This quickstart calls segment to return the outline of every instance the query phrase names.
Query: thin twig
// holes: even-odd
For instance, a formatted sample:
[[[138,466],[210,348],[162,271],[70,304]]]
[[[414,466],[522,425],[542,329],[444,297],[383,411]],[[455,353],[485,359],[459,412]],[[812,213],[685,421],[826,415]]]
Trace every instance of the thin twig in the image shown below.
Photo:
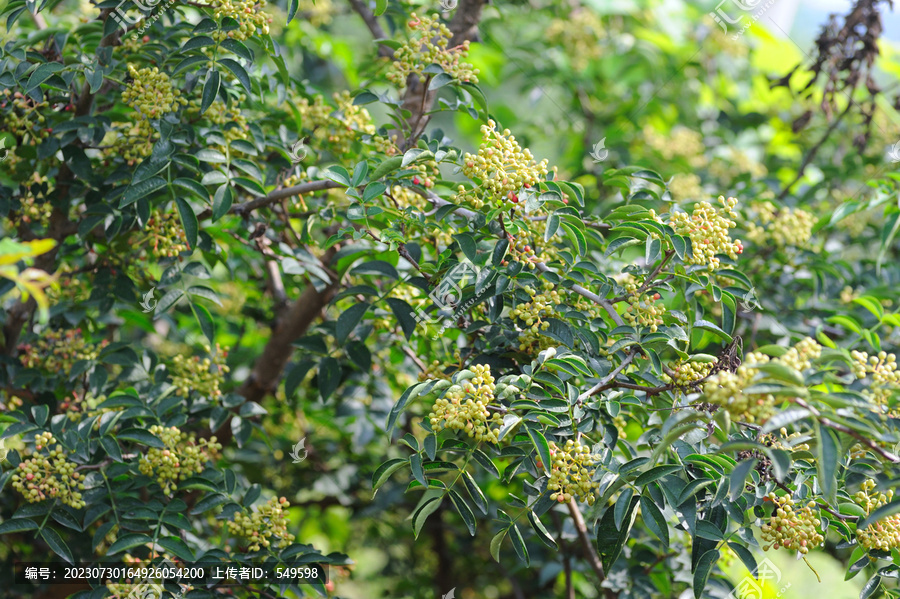
[[[827,418],[822,416],[818,410],[800,398],[793,398],[793,402],[809,411],[822,425],[844,433],[853,437],[871,449],[885,459],[893,463],[900,463],[900,457],[879,447],[875,442],[856,431],[844,425],[832,421]]]
[[[623,359],[619,366],[602,379],[595,385],[592,388],[578,396],[577,403],[580,404],[585,400],[598,392],[602,389],[609,383],[632,362],[637,353],[636,351],[632,351]]]
[[[586,525],[582,515],[574,499],[570,499],[568,506],[571,515],[578,535],[582,542],[587,560],[602,584],[606,579],[602,563],[598,556],[588,533]],[[604,587],[604,595],[609,599],[613,599],[615,596],[610,589]]]
[[[777,198],[779,202],[787,196],[793,186],[802,179],[805,173],[805,169],[809,165],[820,149],[830,136],[834,130],[847,114],[853,106],[852,100],[846,108],[834,121],[827,129],[822,137],[810,150],[804,158],[800,166],[794,179],[785,187]]]

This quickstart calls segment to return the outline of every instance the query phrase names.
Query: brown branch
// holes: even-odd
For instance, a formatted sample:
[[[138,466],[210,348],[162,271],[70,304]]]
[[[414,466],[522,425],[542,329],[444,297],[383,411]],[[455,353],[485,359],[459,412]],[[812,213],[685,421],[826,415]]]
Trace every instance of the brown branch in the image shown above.
[[[862,434],[842,424],[837,423],[822,416],[818,410],[800,398],[792,398],[792,402],[810,411],[813,416],[817,418],[820,424],[849,435],[868,447],[883,458],[893,463],[900,463],[900,457],[879,447],[875,442]]]
[[[277,388],[282,373],[293,352],[292,343],[305,334],[309,327],[335,295],[340,282],[335,278],[319,292],[312,282],[304,290],[299,297],[275,323],[271,336],[264,349],[262,354],[257,360],[251,373],[237,392],[249,401],[258,402]],[[327,267],[336,254],[338,246],[334,245],[326,252],[320,261]]]
[[[265,206],[279,202],[284,199],[305,193],[343,187],[345,186],[330,180],[317,180],[303,183],[290,187],[275,190],[263,197],[239,204],[233,205],[229,211],[229,214],[243,215]],[[212,216],[212,210],[208,209],[198,215],[198,220],[203,220]]]
[[[576,402],[580,405],[586,399],[597,393],[613,382],[616,376],[624,370],[633,360],[637,353],[636,351],[632,351],[624,358],[618,367],[617,367],[593,387],[587,391],[579,395]]]
[[[358,13],[375,39],[387,39],[388,36],[366,4],[360,0],[349,0],[354,11]],[[392,58],[394,53],[392,49],[383,44],[379,44],[378,53],[381,57]]]
[[[578,535],[581,540],[587,560],[597,576],[601,584],[606,580],[602,563],[597,554],[592,543],[583,517],[574,499],[570,499],[568,506],[571,515]],[[604,596],[608,599],[613,599],[615,596],[609,588],[603,588]]]
[[[653,282],[665,266],[675,253],[675,250],[667,250],[663,259],[647,277],[642,285],[633,293],[627,293],[610,300],[610,303],[614,304],[625,300],[633,295],[638,297],[651,287]]]
[[[787,196],[793,186],[802,179],[807,167],[838,125],[849,112],[853,105],[852,99],[844,111],[840,114],[828,128],[822,137],[810,150],[804,158],[799,168],[796,176],[782,191],[777,198],[779,202]]]

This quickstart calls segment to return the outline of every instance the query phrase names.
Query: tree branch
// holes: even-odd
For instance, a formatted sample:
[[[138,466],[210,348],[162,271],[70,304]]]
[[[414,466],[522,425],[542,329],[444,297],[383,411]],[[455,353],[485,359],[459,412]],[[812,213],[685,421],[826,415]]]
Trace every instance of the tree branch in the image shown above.
[[[568,506],[571,515],[578,535],[581,540],[587,560],[602,584],[606,579],[602,563],[599,558],[590,539],[584,519],[574,499],[570,499]],[[604,588],[604,596],[609,599],[613,599],[614,595],[610,589]]]

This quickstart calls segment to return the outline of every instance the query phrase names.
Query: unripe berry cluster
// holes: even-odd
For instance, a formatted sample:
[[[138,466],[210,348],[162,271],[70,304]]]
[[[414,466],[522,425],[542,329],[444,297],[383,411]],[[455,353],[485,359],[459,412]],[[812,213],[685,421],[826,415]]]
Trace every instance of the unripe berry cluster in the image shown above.
[[[590,449],[586,446],[579,444],[568,438],[563,449],[550,441],[550,455],[552,461],[547,489],[553,492],[550,498],[561,503],[567,502],[575,497],[580,501],[585,501],[592,506],[596,498],[594,492],[600,485],[592,480],[595,470],[593,465],[599,457],[590,453]]]
[[[438,15],[419,17],[413,12],[407,25],[412,34],[412,38],[394,52],[394,59],[391,70],[386,75],[387,79],[400,88],[405,87],[408,76],[414,73],[420,76],[424,76],[424,69],[431,64],[439,64],[444,72],[459,81],[477,83],[478,70],[468,63],[460,61],[468,56],[469,40],[453,48],[447,48],[453,34],[444,24],[440,23]]]
[[[27,134],[31,135],[33,145],[37,145],[42,140],[52,135],[52,128],[45,127],[46,119],[39,111],[50,108],[50,101],[38,102],[18,91],[13,92],[10,88],[5,88],[2,93],[3,97],[0,100],[0,109],[5,109],[2,114],[4,131],[15,131],[17,136],[23,137]],[[18,156],[10,151],[7,159],[13,162],[10,167],[15,166]],[[7,109],[11,100],[12,106]]]
[[[238,535],[250,541],[249,551],[258,551],[262,547],[269,548],[275,540],[277,547],[285,547],[294,541],[295,536],[287,532],[287,520],[284,511],[291,505],[285,497],[277,498],[272,497],[268,502],[249,514],[245,511],[237,512],[232,520],[226,523],[231,534]]]
[[[301,115],[303,127],[311,131],[315,140],[328,145],[332,153],[340,155],[350,152],[353,143],[358,139],[360,134],[375,135],[376,129],[372,117],[364,107],[355,105],[347,90],[333,95],[337,108],[335,109],[325,103],[323,96],[316,95],[311,103],[307,98],[301,98],[297,103],[297,108]]]
[[[231,370],[225,363],[228,354],[228,350],[223,350],[216,343],[216,351],[211,358],[207,357],[202,360],[197,356],[187,358],[180,354],[173,357],[172,372],[172,382],[182,396],[187,397],[193,389],[202,395],[215,400],[222,395],[220,385],[224,378],[224,374]],[[207,345],[203,347],[207,354],[211,352],[211,347]]]
[[[538,293],[530,286],[524,288],[532,300],[519,305],[510,311],[510,317],[521,321],[534,332],[541,330],[546,330],[550,325],[541,318],[552,314],[562,301],[560,294],[554,289],[552,284],[545,282],[542,293]]]
[[[887,407],[888,401],[893,393],[900,387],[900,372],[897,368],[896,357],[894,353],[889,354],[883,351],[871,356],[865,352],[852,351],[851,356],[854,361],[851,365],[852,372],[860,380],[865,379],[868,375],[872,375],[872,383],[863,393],[875,404],[883,408]]]
[[[690,200],[695,200],[705,195],[702,185],[700,177],[693,173],[680,174],[680,173],[673,176],[667,187],[673,198],[678,202]]]
[[[634,327],[642,326],[649,327],[651,332],[657,332],[658,326],[664,323],[662,316],[667,312],[664,306],[656,301],[661,297],[659,293],[647,293],[637,294],[639,287],[636,279],[630,275],[623,283],[625,290],[629,295],[626,299],[627,306],[622,317],[629,324]]]
[[[874,549],[888,551],[900,547],[900,515],[894,514],[871,524],[861,531],[857,529],[857,535],[860,545],[868,550]],[[893,489],[889,489],[886,493],[872,493],[876,485],[874,480],[866,480],[863,484],[861,489],[855,496],[857,503],[865,510],[867,515],[891,501],[893,497]]]
[[[168,75],[159,71],[158,67],[147,67],[139,70],[132,64],[128,64],[128,71],[133,80],[127,86],[122,95],[123,102],[138,111],[143,119],[156,119],[167,113],[176,111],[179,105],[187,105],[187,100],[181,97],[180,91],[174,88]]]
[[[225,139],[229,142],[240,139],[249,139],[249,127],[246,116],[241,112],[240,103],[246,100],[246,96],[242,94],[236,99],[231,99],[227,106],[217,98],[201,116],[208,121],[219,126]],[[188,104],[185,110],[185,117],[200,117],[202,102],[201,98],[193,98]]]
[[[820,532],[821,524],[820,519],[813,510],[816,506],[815,502],[810,501],[806,506],[797,509],[793,500],[787,495],[779,497],[774,493],[770,493],[767,498],[775,504],[775,510],[768,522],[761,527],[763,541],[772,543],[763,550],[784,548],[806,554],[812,549],[824,543],[824,537]]]
[[[593,61],[601,57],[604,47],[601,41],[601,34],[605,32],[606,28],[599,18],[591,9],[575,9],[564,19],[554,19],[546,29],[547,40],[555,47],[561,47],[568,58],[573,69],[577,71],[583,71]]]
[[[803,246],[810,240],[815,222],[813,215],[801,209],[793,209],[784,207],[778,208],[774,203],[766,201],[752,204],[752,207],[756,213],[760,224],[749,220],[748,225],[747,237],[758,245],[773,245],[778,247],[793,246]]]
[[[524,188],[533,188],[548,172],[548,159],[537,163],[528,149],[523,150],[508,129],[498,132],[494,120],[489,120],[487,124],[481,126],[482,140],[477,155],[465,153],[462,171],[468,178],[481,180],[481,185],[469,191],[463,186],[459,186],[457,198],[468,202],[479,209],[489,204],[493,207],[512,208],[519,203],[518,193]]]
[[[753,178],[759,178],[765,176],[768,172],[765,166],[744,152],[730,147],[726,156],[717,156],[710,165],[708,170],[710,174],[724,184],[730,183],[736,178],[743,175],[748,174]],[[769,195],[769,191],[759,194],[762,196]]]
[[[56,440],[50,432],[44,432],[35,437],[35,451],[46,451],[46,455],[35,453],[28,459],[20,462],[12,477],[13,487],[30,502],[39,502],[51,497],[78,510],[86,505],[79,490],[85,489],[80,473],[76,472],[77,465],[65,458],[62,446],[57,445],[51,449]]]
[[[38,225],[45,228],[49,225],[50,218],[53,208],[49,201],[45,201],[39,202],[30,192],[21,199],[19,207],[15,212],[12,218],[14,223],[18,219],[33,226]],[[42,178],[45,182],[47,177],[40,177],[36,172],[34,176],[38,184]]]
[[[811,447],[806,443],[790,444],[792,440],[802,437],[805,434],[798,432],[788,434],[787,429],[783,427],[779,431],[782,438],[778,438],[771,434],[766,434],[761,437],[761,441],[771,448],[787,451],[808,451]]]
[[[240,28],[227,32],[217,31],[212,34],[213,38],[220,43],[228,37],[242,41],[256,34],[258,29],[264,34],[269,34],[269,25],[272,21],[271,17],[261,10],[267,5],[267,0],[210,0],[209,4],[214,10],[214,17],[218,22],[225,17],[229,17],[239,22]]]
[[[155,476],[164,493],[169,494],[175,489],[178,480],[184,480],[203,471],[205,463],[215,458],[222,447],[214,436],[208,440],[201,438],[198,443],[194,434],[185,433],[176,427],[165,427],[155,424],[148,431],[160,439],[165,446],[164,448],[151,447],[139,462],[139,471],[146,476]]]
[[[732,241],[729,235],[729,229],[735,227],[736,223],[730,219],[738,217],[734,210],[737,203],[737,199],[719,196],[721,207],[717,209],[707,202],[700,202],[695,205],[692,214],[681,212],[671,214],[668,224],[674,228],[676,234],[690,236],[693,256],[684,258],[685,264],[707,265],[710,270],[716,270],[720,262],[716,254],[726,254],[734,261],[743,251],[743,245],[740,240]],[[651,216],[660,223],[664,222],[651,210]]]
[[[80,328],[64,331],[50,331],[36,341],[34,345],[24,344],[19,346],[21,363],[28,368],[37,368],[56,373],[68,373],[78,360],[95,360],[109,341],[104,340],[98,345],[92,344],[85,339]]]
[[[735,372],[723,371],[717,373],[706,380],[703,390],[708,402],[721,406],[728,411],[732,417],[750,422],[763,422],[774,414],[776,399],[772,394],[744,394],[744,389],[751,385],[759,370],[748,365],[770,362],[770,357],[759,352],[750,352],[745,358],[745,362]],[[817,358],[821,353],[821,346],[812,338],[805,338],[782,356],[772,361],[781,363],[801,371],[809,368],[812,359]]]
[[[188,250],[187,240],[183,229],[176,214],[170,213],[157,213],[147,220],[147,232],[152,243],[152,255],[158,259],[165,258],[173,258],[178,256],[180,252]]]
[[[495,380],[488,365],[476,365],[460,373],[457,384],[451,385],[442,398],[437,399],[429,415],[429,419],[432,429],[436,432],[446,429],[466,432],[469,437],[481,442],[498,443],[499,426],[502,425],[502,417],[498,412],[490,413],[488,407],[494,400]]]
[[[663,156],[666,160],[685,159],[693,167],[703,167],[708,163],[701,133],[689,129],[681,126],[676,127],[666,135],[657,132],[653,127],[646,125],[642,132],[643,139],[646,144]]]
[[[693,361],[685,362],[680,359],[669,366],[673,374],[663,374],[662,379],[667,382],[673,383],[677,388],[685,388],[705,378],[711,371],[718,361],[717,358],[710,362],[705,362]]]

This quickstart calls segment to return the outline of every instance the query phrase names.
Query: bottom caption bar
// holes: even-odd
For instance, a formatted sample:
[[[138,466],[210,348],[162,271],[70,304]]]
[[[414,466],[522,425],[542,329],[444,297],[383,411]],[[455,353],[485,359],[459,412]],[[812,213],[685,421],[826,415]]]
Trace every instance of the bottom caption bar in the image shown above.
[[[126,565],[119,563],[96,563],[77,565],[52,562],[14,562],[14,584],[68,584],[74,582],[99,583],[133,583],[139,581],[172,582],[193,585],[301,584],[327,584],[327,566],[322,564],[289,565],[274,563],[247,564],[215,561],[176,565],[168,564],[135,563]]]

